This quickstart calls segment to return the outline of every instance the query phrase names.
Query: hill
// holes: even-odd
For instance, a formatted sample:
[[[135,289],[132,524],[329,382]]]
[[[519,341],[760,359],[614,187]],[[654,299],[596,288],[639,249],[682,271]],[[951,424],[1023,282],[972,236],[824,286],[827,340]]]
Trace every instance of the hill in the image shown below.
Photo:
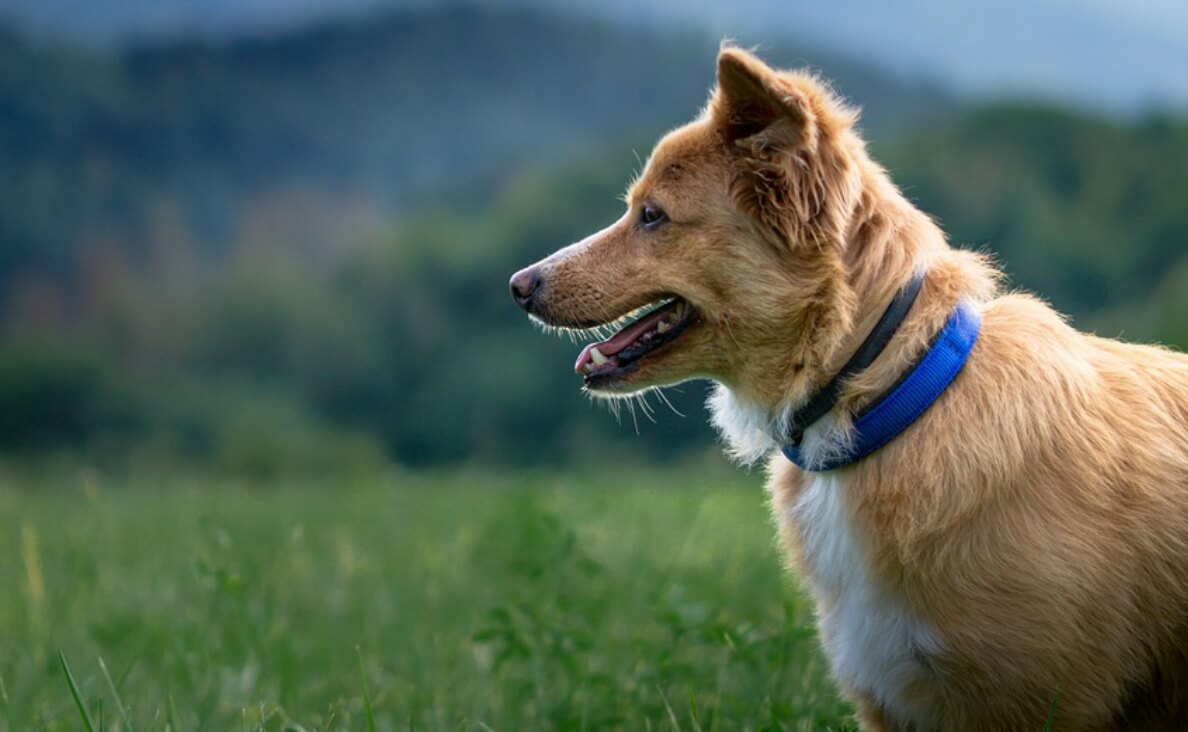
[[[499,186],[507,171],[551,160],[600,141],[635,132],[646,138],[686,117],[703,102],[713,75],[715,39],[637,31],[533,10],[456,8],[389,13],[260,37],[160,42],[105,52],[32,44],[11,33],[0,45],[0,157],[6,164],[0,184],[0,292],[14,271],[43,272],[53,280],[74,277],[86,252],[116,252],[139,262],[153,258],[164,239],[197,261],[263,240],[289,239],[294,250],[334,248],[442,191],[474,197]],[[946,105],[937,91],[896,81],[868,68],[787,46],[784,58],[809,56],[868,106],[868,124],[886,130],[933,113]]]
[[[891,3],[845,0],[824,3],[751,0],[728,3],[711,0],[465,0],[489,6],[531,6],[594,15],[634,28],[694,28],[717,35],[767,43],[789,31],[823,49],[843,50],[878,68],[935,79],[969,99],[1005,93],[1071,101],[1093,110],[1135,114],[1155,104],[1184,110],[1188,104],[1188,6],[1176,0],[1016,0],[977,4],[919,0]],[[434,0],[155,0],[150,4],[133,0],[5,0],[0,12],[40,34],[77,38],[85,42],[117,44],[136,37],[201,33],[211,37],[268,32],[321,18],[363,13],[378,7],[423,6]]]

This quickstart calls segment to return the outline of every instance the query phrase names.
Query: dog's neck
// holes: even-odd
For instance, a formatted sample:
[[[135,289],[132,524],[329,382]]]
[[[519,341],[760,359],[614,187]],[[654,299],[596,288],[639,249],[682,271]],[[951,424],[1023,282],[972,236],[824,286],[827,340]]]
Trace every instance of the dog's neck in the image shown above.
[[[797,430],[794,417],[822,391],[818,389],[804,390],[804,395],[795,400],[771,401],[749,398],[742,391],[719,384],[710,400],[713,422],[723,437],[732,456],[746,464],[757,462],[787,443],[791,435],[797,433],[800,449],[815,463],[818,457],[836,451],[848,443],[846,432],[850,422],[844,416],[854,414],[874,398],[866,392],[883,393],[902,376],[903,371],[895,372],[888,365],[893,362],[914,360],[916,353],[902,338],[894,336],[871,365],[844,381],[841,390],[827,411]],[[860,346],[845,349],[843,360],[848,360]],[[867,389],[855,390],[855,382],[870,384]]]
[[[923,286],[926,274],[925,270],[918,270],[896,293],[866,337],[841,368],[834,373],[827,383],[815,392],[790,414],[788,428],[782,438],[792,449],[798,449],[806,429],[834,409],[837,405],[843,387],[848,380],[868,369],[888,345],[911,310]]]
[[[930,274],[912,309],[894,336],[870,366],[847,380],[832,411],[805,430],[803,445],[806,452],[826,451],[844,440],[849,426],[848,418],[894,385],[926,349],[960,299],[986,300],[997,287],[991,270],[972,253],[949,249],[936,225],[899,195],[879,170],[867,182],[865,199],[851,226],[845,256],[854,309],[845,320],[851,323],[827,357],[807,367],[782,387],[746,383],[719,386],[710,400],[714,423],[726,441],[729,452],[743,463],[757,462],[781,445],[788,432],[789,418],[840,370],[870,333],[899,288],[919,269],[927,269]]]

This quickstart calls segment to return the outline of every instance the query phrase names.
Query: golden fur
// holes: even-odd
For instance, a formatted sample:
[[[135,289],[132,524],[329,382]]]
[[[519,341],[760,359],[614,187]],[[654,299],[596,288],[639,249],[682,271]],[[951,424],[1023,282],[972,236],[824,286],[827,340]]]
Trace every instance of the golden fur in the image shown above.
[[[725,47],[718,58],[718,85],[697,120],[664,136],[628,195],[628,212],[616,224],[542,261],[536,314],[544,321],[571,328],[598,325],[667,295],[680,295],[696,309],[697,322],[605,391],[625,393],[700,376],[720,382],[714,408],[733,450],[747,459],[771,454],[788,414],[831,377],[867,334],[893,294],[919,266],[927,269],[926,285],[904,325],[871,368],[847,382],[839,407],[818,426],[818,440],[844,439],[850,416],[897,380],[923,350],[961,298],[973,302],[983,314],[982,333],[964,370],[937,402],[898,439],[814,489],[840,491],[840,523],[854,533],[868,589],[926,627],[936,646],[915,648],[909,683],[890,691],[839,677],[845,695],[854,700],[864,729],[1040,729],[1056,701],[1056,729],[1166,729],[1188,723],[1188,357],[1162,348],[1130,345],[1081,334],[1033,296],[999,293],[1000,273],[979,254],[950,248],[935,222],[912,206],[871,159],[853,127],[856,116],[812,74],[774,71],[746,51]],[[831,527],[806,525],[801,500],[813,480],[776,452],[771,460],[769,489],[783,544],[814,595],[823,621],[847,598],[835,592],[809,533]],[[637,224],[644,202],[663,208],[671,221],[652,231]]]

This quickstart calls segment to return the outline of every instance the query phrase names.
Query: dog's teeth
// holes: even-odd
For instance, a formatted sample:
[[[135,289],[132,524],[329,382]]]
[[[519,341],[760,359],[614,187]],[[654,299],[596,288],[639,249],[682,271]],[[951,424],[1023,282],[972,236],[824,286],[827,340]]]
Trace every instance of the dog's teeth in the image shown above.
[[[594,365],[604,365],[609,359],[601,353],[597,348],[592,348],[590,354]]]
[[[662,320],[657,323],[656,330],[658,333],[662,334],[671,329],[672,326],[664,320]]]
[[[583,366],[583,372],[586,374],[590,374],[594,367],[594,363],[588,362]]]

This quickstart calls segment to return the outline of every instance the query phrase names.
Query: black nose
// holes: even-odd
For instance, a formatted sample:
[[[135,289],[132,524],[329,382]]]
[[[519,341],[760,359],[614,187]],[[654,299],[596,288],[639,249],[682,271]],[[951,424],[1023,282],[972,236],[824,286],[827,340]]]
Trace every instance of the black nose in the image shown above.
[[[525,311],[530,311],[534,296],[541,282],[539,270],[535,267],[529,267],[514,274],[510,281],[509,286],[513,300]]]

